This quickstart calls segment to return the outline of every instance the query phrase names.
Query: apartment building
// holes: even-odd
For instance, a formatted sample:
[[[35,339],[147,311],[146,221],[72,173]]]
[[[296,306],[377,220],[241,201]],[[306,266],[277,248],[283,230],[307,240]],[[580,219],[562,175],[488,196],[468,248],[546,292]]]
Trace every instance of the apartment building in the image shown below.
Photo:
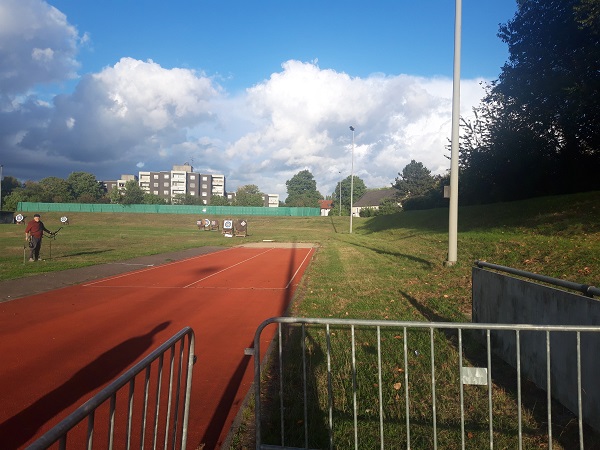
[[[106,181],[102,182],[102,186],[103,185],[106,192],[110,192],[112,189],[117,188],[121,190],[125,188],[126,182],[132,180],[139,180],[135,175],[129,175],[125,174],[120,176],[122,177],[118,180]]]
[[[151,171],[141,171],[137,175],[122,175],[119,180],[109,181],[102,182],[106,192],[110,192],[113,188],[125,189],[125,183],[130,180],[137,180],[141,189],[146,192],[172,201],[178,195],[185,195],[187,194],[201,198],[203,204],[209,205],[212,197],[217,196],[226,197],[225,176],[220,174],[203,174],[194,172],[192,166],[187,163],[185,165],[174,165],[171,171],[149,172]]]
[[[173,200],[177,195],[190,195],[200,197],[203,204],[209,205],[212,196],[225,196],[225,175],[205,174],[194,172],[192,166],[187,163],[183,165],[174,165],[171,171],[152,172],[146,171],[140,171],[138,177],[140,186],[145,192],[156,195],[160,197]]]

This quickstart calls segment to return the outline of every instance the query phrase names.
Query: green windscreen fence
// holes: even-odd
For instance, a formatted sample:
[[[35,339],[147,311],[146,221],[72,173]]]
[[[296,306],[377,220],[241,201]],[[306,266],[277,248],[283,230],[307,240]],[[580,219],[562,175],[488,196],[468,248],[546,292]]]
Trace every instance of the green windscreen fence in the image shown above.
[[[170,205],[136,205],[102,204],[56,203],[28,202],[18,202],[18,210],[22,212],[90,212],[127,213],[144,213],[213,215],[238,216],[320,216],[320,208],[296,207],[249,207],[227,206]]]

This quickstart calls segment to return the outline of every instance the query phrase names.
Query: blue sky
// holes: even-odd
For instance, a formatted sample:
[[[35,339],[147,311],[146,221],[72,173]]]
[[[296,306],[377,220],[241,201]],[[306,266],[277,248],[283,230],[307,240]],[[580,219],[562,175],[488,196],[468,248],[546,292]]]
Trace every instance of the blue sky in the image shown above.
[[[310,169],[323,196],[331,193],[340,177],[350,175],[349,124],[356,127],[355,173],[371,188],[388,186],[411,159],[423,162],[433,173],[443,173],[449,166],[445,144],[450,134],[451,81],[453,64],[454,0],[388,1],[324,1],[110,0],[91,2],[75,0],[0,0],[0,99],[5,126],[0,126],[0,142],[5,175],[37,180],[47,176],[65,176],[77,170],[92,172],[100,179],[111,179],[141,170],[168,170],[172,165],[190,161],[197,171],[225,174],[229,192],[244,184],[256,184],[263,192],[285,194],[285,182],[302,169]],[[508,55],[506,45],[497,37],[498,25],[514,17],[516,0],[463,0],[461,112],[466,116],[484,93],[478,84],[496,79]]]

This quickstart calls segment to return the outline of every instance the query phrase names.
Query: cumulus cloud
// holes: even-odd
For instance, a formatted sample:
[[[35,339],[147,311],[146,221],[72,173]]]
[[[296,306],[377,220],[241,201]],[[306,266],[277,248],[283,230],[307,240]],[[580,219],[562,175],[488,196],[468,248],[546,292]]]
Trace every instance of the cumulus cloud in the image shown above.
[[[0,61],[0,92],[4,97],[23,93],[40,83],[49,83],[75,77],[79,66],[76,56],[79,44],[88,37],[80,37],[76,28],[68,23],[65,15],[42,0],[3,0],[0,4]]]
[[[172,165],[190,161],[197,171],[225,174],[230,192],[245,184],[257,184],[262,191],[286,196],[285,182],[301,170],[310,169],[322,194],[331,194],[339,180],[350,175],[351,157],[351,125],[355,127],[354,172],[371,188],[389,186],[411,159],[419,160],[434,173],[443,173],[449,168],[446,147],[451,131],[452,79],[376,74],[364,78],[355,77],[329,68],[320,68],[317,62],[286,61],[270,78],[234,95],[226,92],[213,80],[200,71],[180,68],[165,68],[158,62],[125,57],[96,73],[89,73],[79,79],[72,92],[56,95],[51,102],[41,102],[34,90],[41,83],[72,79],[78,66],[75,56],[83,39],[61,12],[39,0],[6,0],[0,4],[0,142],[5,173],[23,179],[38,179],[48,176],[65,176],[72,171],[88,171],[105,180],[141,170],[169,170]],[[484,93],[479,80],[462,80],[462,115],[468,115]]]

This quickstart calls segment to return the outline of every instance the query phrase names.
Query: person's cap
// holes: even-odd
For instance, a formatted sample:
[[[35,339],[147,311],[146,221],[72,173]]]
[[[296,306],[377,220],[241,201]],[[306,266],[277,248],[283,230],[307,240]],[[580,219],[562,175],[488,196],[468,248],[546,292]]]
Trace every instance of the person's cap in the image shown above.
[[[40,214],[36,214],[38,213],[34,214],[33,218],[34,217],[35,218],[36,217],[40,217]]]

